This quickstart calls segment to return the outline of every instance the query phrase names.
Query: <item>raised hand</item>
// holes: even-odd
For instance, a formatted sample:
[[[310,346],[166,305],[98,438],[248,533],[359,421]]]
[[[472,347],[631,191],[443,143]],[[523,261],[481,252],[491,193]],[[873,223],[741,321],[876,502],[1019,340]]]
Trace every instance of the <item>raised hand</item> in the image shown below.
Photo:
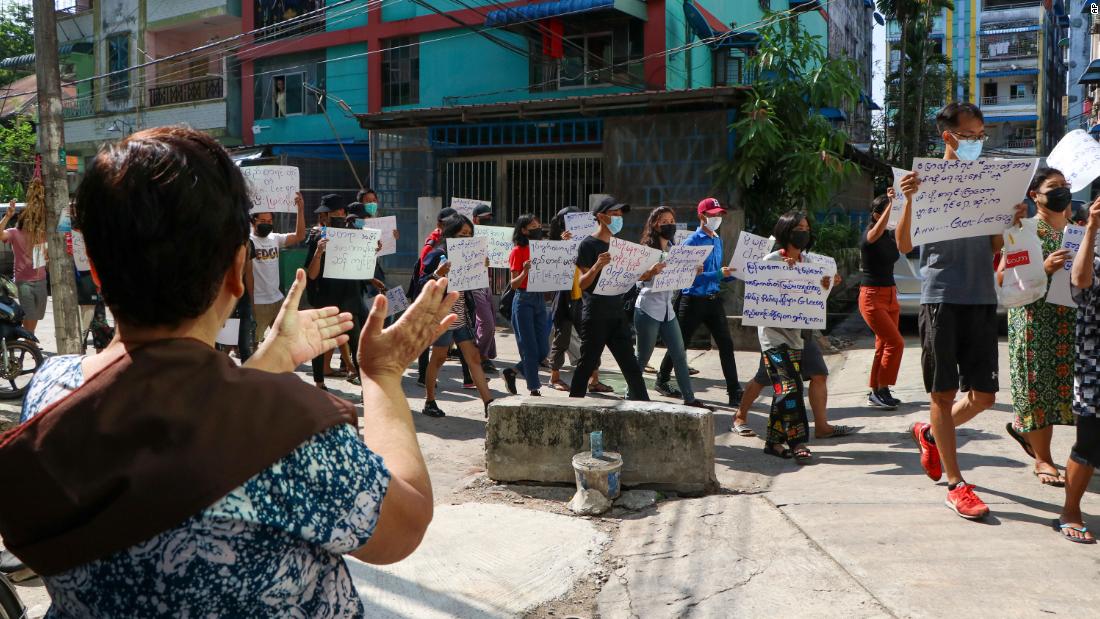
[[[364,381],[386,378],[400,378],[406,368],[420,353],[445,332],[457,318],[451,311],[458,297],[458,292],[446,293],[447,280],[427,281],[415,302],[407,309],[396,323],[386,329],[382,328],[386,317],[388,304],[384,294],[376,297],[365,325],[361,333],[358,351],[360,371]]]

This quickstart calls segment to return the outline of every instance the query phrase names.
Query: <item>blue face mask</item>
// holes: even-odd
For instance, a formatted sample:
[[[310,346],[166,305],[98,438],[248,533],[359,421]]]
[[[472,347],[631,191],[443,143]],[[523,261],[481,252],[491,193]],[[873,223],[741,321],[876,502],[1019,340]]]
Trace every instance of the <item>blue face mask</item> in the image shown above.
[[[378,204],[375,202],[369,202],[365,204],[365,211],[369,216],[374,217],[376,216],[378,209]]]
[[[611,221],[609,225],[609,229],[612,234],[616,235],[622,230],[623,224],[623,220],[622,216],[612,216]]]
[[[982,152],[984,142],[981,140],[974,140],[958,139],[958,145],[955,149],[956,154],[960,160],[975,160],[979,158]]]

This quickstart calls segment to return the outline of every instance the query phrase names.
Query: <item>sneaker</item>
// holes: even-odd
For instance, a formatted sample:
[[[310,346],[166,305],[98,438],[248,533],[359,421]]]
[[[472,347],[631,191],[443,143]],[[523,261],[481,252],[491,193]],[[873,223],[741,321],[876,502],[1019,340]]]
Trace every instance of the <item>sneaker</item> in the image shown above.
[[[503,377],[505,381],[507,390],[510,394],[515,395],[517,394],[516,380],[517,374],[515,370],[511,368],[506,368],[503,372]]]
[[[688,401],[684,402],[684,406],[704,409],[713,412],[716,408],[706,404],[696,399],[697,400]]]
[[[533,390],[531,391],[530,392],[530,396],[535,397],[542,397],[541,391],[537,390]]]
[[[353,374],[348,374],[345,380],[349,383],[355,386],[361,386],[361,381],[360,377],[357,373]]]
[[[643,368],[643,372],[647,374],[656,374],[657,370],[651,366],[647,365]]]
[[[499,374],[499,371],[491,361],[487,360],[482,362],[482,368],[484,373],[488,376],[495,376]]]
[[[876,392],[879,397],[879,399],[890,404],[895,407],[903,403],[901,401],[894,397],[888,387],[883,387]]]
[[[462,386],[463,389],[468,390],[472,390],[476,389],[476,385],[474,383],[470,382],[464,382]]]
[[[981,519],[988,515],[990,510],[986,504],[975,494],[973,485],[961,481],[954,490],[949,490],[946,498],[945,504],[961,517],[973,520]]]
[[[885,410],[896,410],[897,407],[888,401],[885,401],[877,391],[870,391],[868,394],[868,406]]]
[[[661,382],[657,382],[655,385],[655,390],[661,395],[672,398],[681,398],[682,396],[681,392],[676,388],[667,383]]]
[[[939,481],[942,476],[942,469],[938,449],[935,444],[928,441],[925,435],[925,431],[930,428],[930,424],[921,422],[914,422],[909,429],[909,433],[911,437],[917,445],[920,452],[921,464],[927,475],[934,481]]]
[[[700,370],[693,368],[689,367],[689,375],[693,376],[699,374]]]
[[[444,417],[445,413],[439,408],[435,401],[426,401],[422,412],[423,414],[430,417]]]

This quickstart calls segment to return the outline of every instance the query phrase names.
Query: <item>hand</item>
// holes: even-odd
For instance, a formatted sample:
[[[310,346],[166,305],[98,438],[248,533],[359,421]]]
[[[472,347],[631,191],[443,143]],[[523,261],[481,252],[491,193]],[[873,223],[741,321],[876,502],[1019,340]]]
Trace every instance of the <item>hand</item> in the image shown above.
[[[920,182],[916,172],[911,172],[903,176],[900,184],[903,194],[907,198],[911,198],[919,188]]]
[[[837,274],[834,275],[832,284],[835,286],[839,285],[842,281],[842,279],[838,272]]]
[[[382,281],[375,278],[369,280],[370,285],[377,289],[380,293],[385,294],[387,290],[387,288]]]
[[[399,231],[395,228],[393,231],[393,237],[395,240],[399,240],[400,234],[399,236]]]
[[[414,302],[395,324],[386,329],[382,328],[386,317],[388,304],[386,297],[382,295],[376,297],[360,337],[358,356],[361,376],[364,381],[385,378],[399,380],[407,367],[425,349],[441,336],[457,318],[450,311],[458,298],[459,292],[445,293],[447,280],[427,282]]]
[[[1044,261],[1044,266],[1045,272],[1049,275],[1051,275],[1063,268],[1065,264],[1070,258],[1070,253],[1068,249],[1060,249],[1051,253]]]
[[[16,210],[16,202],[13,198],[9,203],[6,214],[6,219],[10,219],[15,216]]]
[[[656,263],[649,269],[649,273],[650,277],[656,276],[661,273],[664,269],[666,265],[665,263]]]
[[[729,267],[722,267],[722,272],[724,277],[730,277],[733,269]],[[695,270],[696,276],[701,275],[704,271],[703,265],[698,265]]]
[[[318,243],[316,253],[318,255],[322,255],[325,253],[329,239],[323,237]]]
[[[784,256],[783,259],[789,267],[793,267],[799,262],[796,258],[788,256]]]
[[[380,252],[382,249],[382,242],[378,240],[376,248],[376,252]]]
[[[439,278],[446,277],[449,272],[452,264],[448,261],[439,265],[434,272],[435,276]]]
[[[1094,230],[1100,226],[1100,196],[1090,205],[1088,212],[1088,218],[1086,223],[1087,227],[1091,228]]]
[[[1015,227],[1020,225],[1021,220],[1027,217],[1027,203],[1022,202],[1017,204],[1015,208],[1013,221],[1012,222],[1012,226]]]
[[[724,277],[732,277],[736,270],[735,268],[729,266],[721,267],[721,272]],[[703,269],[703,266],[698,267],[698,272],[701,273]]]
[[[598,257],[592,268],[601,269],[611,262],[611,256],[609,252],[602,252]]]
[[[564,240],[569,240],[571,239],[573,235],[567,230],[562,232],[561,239]]]
[[[531,262],[532,261],[528,260],[523,263],[523,265],[522,270],[525,274],[529,272],[531,267]]]
[[[832,278],[827,277],[823,277],[821,281],[822,288],[827,291],[829,290],[832,282]]]
[[[296,192],[294,200],[298,213],[301,214],[304,210],[304,199],[301,192]]]
[[[340,346],[349,340],[347,333],[354,325],[351,313],[342,313],[335,307],[306,310],[298,310],[306,279],[304,270],[298,269],[293,283],[272,326],[272,330],[259,349],[249,360],[248,366],[275,372],[292,372],[301,364]]]

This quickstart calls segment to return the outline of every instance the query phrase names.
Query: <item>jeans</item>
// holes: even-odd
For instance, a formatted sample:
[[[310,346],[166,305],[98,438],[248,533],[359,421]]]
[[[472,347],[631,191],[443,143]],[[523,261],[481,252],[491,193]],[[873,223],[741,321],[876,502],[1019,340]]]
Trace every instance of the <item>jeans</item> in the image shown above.
[[[540,388],[539,371],[539,364],[549,354],[549,323],[548,316],[542,292],[529,293],[518,289],[513,299],[512,324],[520,354],[520,361],[516,367],[524,377],[529,391],[535,391]]]
[[[619,366],[628,384],[628,399],[642,401],[649,401],[644,379],[633,348],[631,330],[625,315],[621,314],[611,316],[599,317],[586,317],[581,320],[578,331],[581,337],[581,359],[573,375],[570,387],[570,397],[584,397],[592,374],[600,365],[602,352],[605,346],[609,349]]]
[[[637,357],[639,367],[645,367],[651,356],[659,333],[673,361],[678,385],[685,402],[693,402],[695,398],[691,383],[685,347],[677,319],[674,317],[666,321],[660,321],[649,316],[640,309],[636,309],[634,315],[634,323],[637,336]]]
[[[685,295],[681,299],[678,310],[679,323],[685,345],[689,342],[700,325],[705,325],[716,343],[723,373],[727,386],[727,391],[732,403],[740,399],[742,391],[738,378],[732,340],[727,320],[721,299],[716,295],[703,297]],[[673,364],[670,354],[666,353],[659,370],[657,381],[668,383]]]
[[[238,344],[238,353],[242,364],[248,360],[253,353],[254,346],[252,306],[251,302],[247,295],[242,295],[237,304],[236,312],[239,319]]]

